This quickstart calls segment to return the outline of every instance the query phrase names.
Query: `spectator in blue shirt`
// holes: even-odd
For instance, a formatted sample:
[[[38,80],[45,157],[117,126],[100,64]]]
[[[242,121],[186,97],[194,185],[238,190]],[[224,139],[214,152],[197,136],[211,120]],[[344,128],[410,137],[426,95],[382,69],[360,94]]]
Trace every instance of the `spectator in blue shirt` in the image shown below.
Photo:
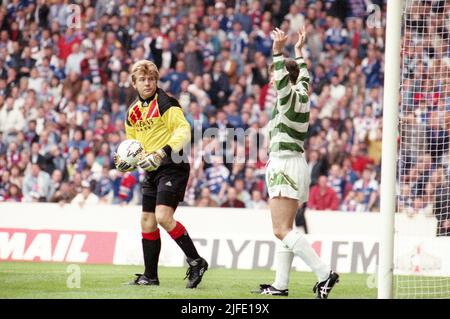
[[[177,61],[175,70],[170,72],[165,76],[160,79],[161,82],[164,83],[168,82],[168,91],[174,95],[178,95],[180,93],[181,89],[181,83],[185,80],[189,80],[187,72],[185,70],[185,65],[183,61]]]
[[[242,27],[242,30],[248,34],[250,34],[252,30],[252,21],[251,17],[248,13],[248,5],[246,1],[242,1],[239,8],[239,12],[235,16],[235,21],[240,23]]]
[[[345,46],[347,39],[347,32],[346,30],[342,28],[342,24],[339,18],[335,17],[334,19],[333,17],[333,25],[326,31],[325,36],[326,36],[325,43],[325,47],[328,51],[329,50],[333,49],[340,53],[345,47]]]
[[[238,110],[238,106],[236,102],[232,101],[233,102],[230,102],[228,108],[229,106],[227,118],[229,124],[235,128],[241,128],[243,127],[243,123],[241,115]]]
[[[373,174],[372,169],[366,167],[363,172],[361,179],[355,182],[353,189],[356,193],[360,192],[364,193],[364,204],[366,204],[369,212],[373,206],[377,202],[379,187],[379,183],[373,178]]]
[[[109,194],[113,191],[113,182],[109,176],[109,168],[108,166],[104,166],[102,170],[102,174],[95,186],[95,188],[94,192],[100,199],[100,201],[104,201]]]
[[[362,70],[366,77],[366,89],[370,89],[372,88],[381,86],[381,63],[378,57],[378,53],[375,47],[372,44],[367,51],[367,57],[363,60],[361,64]]]
[[[254,35],[255,49],[258,52],[260,52],[267,58],[271,57],[272,51],[272,45],[273,41],[271,35],[270,36],[271,28],[271,24],[267,21],[263,21],[261,24],[261,30],[259,31]]]
[[[69,141],[68,146],[69,150],[76,148],[79,150],[80,154],[84,154],[85,149],[88,147],[86,140],[84,140],[83,131],[81,128],[76,128],[73,137],[74,138]]]
[[[206,184],[210,191],[213,198],[218,200],[219,202],[223,201],[229,180],[230,173],[223,163],[222,156],[217,155],[212,157],[213,162],[211,167],[210,167],[205,170]]]
[[[236,21],[233,24],[233,31],[228,34],[228,38],[230,41],[231,54],[237,57],[241,57],[239,56],[244,53],[247,46],[248,39],[247,35],[242,29],[240,22]]]

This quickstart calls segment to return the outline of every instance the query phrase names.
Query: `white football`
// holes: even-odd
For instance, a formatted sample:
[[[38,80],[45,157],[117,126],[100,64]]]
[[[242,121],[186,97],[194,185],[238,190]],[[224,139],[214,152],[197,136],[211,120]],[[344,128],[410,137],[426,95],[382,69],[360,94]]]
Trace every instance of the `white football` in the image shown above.
[[[120,161],[123,161],[130,165],[135,166],[137,165],[137,163],[140,159],[144,151],[144,149],[142,145],[139,141],[132,139],[129,139],[122,141],[118,147],[117,152]]]

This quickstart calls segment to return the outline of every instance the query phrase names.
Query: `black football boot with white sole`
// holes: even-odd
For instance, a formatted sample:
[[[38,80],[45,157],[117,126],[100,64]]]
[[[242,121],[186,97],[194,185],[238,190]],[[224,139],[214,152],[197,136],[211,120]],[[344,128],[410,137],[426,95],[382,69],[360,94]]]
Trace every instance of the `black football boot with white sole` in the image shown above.
[[[132,285],[146,285],[159,286],[160,283],[159,282],[158,278],[150,278],[148,277],[144,274],[134,274],[137,276],[135,280],[129,284]]]
[[[193,259],[188,258],[187,261],[189,267],[187,270],[185,280],[187,277],[188,281],[186,285],[186,288],[196,288],[201,281],[203,276],[205,272],[208,268],[208,264],[205,259],[201,258]]]
[[[334,286],[335,284],[339,282],[339,276],[336,272],[330,271],[330,273],[329,277],[325,280],[319,283],[318,281],[313,288],[313,292],[317,294],[316,298],[319,299],[327,299],[329,294]]]
[[[263,295],[283,296],[288,296],[288,289],[278,289],[268,284],[260,284],[260,286],[259,290],[252,291],[253,293],[257,293]]]

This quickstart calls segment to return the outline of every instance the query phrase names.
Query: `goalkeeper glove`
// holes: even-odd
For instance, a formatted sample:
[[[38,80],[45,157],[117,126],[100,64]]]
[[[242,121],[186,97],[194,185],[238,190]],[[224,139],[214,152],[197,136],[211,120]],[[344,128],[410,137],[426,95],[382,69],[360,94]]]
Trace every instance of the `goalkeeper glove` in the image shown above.
[[[167,155],[166,151],[164,149],[160,149],[148,155],[147,155],[137,163],[137,165],[146,171],[150,172],[156,170],[161,164],[163,160]]]
[[[114,162],[117,169],[121,172],[127,172],[132,171],[137,168],[136,167],[127,163],[124,161],[120,160],[120,159],[117,153],[114,153]]]

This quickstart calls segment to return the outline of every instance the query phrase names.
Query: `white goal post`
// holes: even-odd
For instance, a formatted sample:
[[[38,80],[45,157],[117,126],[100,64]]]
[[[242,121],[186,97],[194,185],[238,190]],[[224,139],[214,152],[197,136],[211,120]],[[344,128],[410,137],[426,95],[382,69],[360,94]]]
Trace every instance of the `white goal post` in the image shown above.
[[[383,115],[382,156],[381,177],[380,200],[380,212],[383,226],[381,232],[379,255],[378,280],[378,298],[383,299],[392,298],[394,242],[394,223],[396,195],[396,173],[397,153],[398,119],[398,108],[400,81],[400,53],[402,1],[387,1],[386,31],[385,62],[384,96],[383,99]]]
[[[380,211],[383,225],[380,234],[378,277],[378,299],[397,298],[450,298],[450,114],[450,0],[401,0],[387,2],[384,98],[383,103],[383,134],[381,180],[381,196]],[[414,227],[406,229],[401,225],[404,220],[419,220],[418,216],[426,218],[435,223],[436,227],[432,232],[421,233]]]

